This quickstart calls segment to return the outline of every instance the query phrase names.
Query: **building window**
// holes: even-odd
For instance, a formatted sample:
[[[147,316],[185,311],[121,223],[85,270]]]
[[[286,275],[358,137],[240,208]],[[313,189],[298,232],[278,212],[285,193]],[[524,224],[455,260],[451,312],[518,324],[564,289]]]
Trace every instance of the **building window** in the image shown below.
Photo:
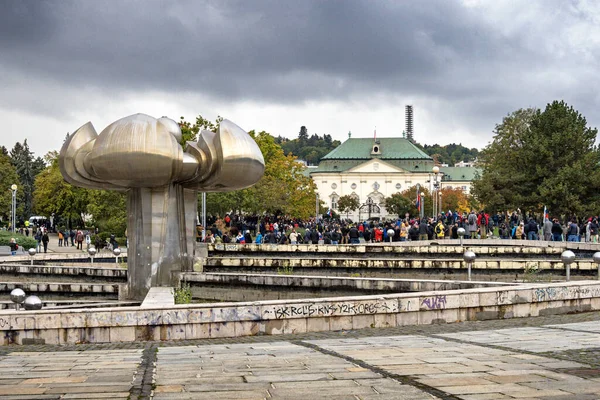
[[[467,191],[467,186],[462,186],[462,191],[465,192]]]
[[[446,186],[444,187],[450,190],[452,189],[452,186]]]
[[[399,190],[401,189],[402,185],[399,183],[398,182],[395,186],[396,189]]]
[[[337,184],[336,183],[332,183],[331,186],[331,188],[335,190],[337,188]]]
[[[379,186],[378,182],[374,182],[372,186],[374,190],[374,191],[378,191],[379,187],[380,189],[380,184]]]
[[[331,201],[331,209],[333,210],[337,210],[338,206],[338,203],[339,197],[336,192],[332,193],[330,197]]]
[[[352,183],[351,185],[351,189],[354,190],[358,187],[357,186],[356,183]]]

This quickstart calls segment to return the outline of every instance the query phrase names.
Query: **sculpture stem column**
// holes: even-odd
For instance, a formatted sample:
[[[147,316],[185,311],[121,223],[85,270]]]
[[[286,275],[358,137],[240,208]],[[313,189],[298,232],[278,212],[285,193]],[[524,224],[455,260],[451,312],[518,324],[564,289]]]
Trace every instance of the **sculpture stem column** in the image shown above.
[[[128,255],[128,298],[142,300],[150,288],[154,286],[172,286],[174,281],[173,274],[182,271],[193,271],[193,265],[195,234],[195,219],[197,211],[197,191],[183,188],[180,184],[174,183],[166,186],[154,188],[129,188],[127,197],[129,242]]]

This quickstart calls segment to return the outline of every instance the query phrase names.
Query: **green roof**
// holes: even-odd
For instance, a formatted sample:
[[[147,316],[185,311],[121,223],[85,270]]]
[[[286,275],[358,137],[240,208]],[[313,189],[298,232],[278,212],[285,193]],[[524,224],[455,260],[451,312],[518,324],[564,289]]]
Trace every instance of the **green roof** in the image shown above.
[[[470,167],[440,167],[440,172],[444,173],[443,181],[471,181],[475,179],[475,175],[479,172],[480,176],[482,171],[480,168]]]
[[[350,138],[338,147],[322,158],[322,160],[334,160],[349,159],[368,160],[374,158],[385,160],[413,159],[424,159],[431,160],[431,157],[425,153],[407,139],[401,138],[381,138],[377,139],[380,150],[380,154],[372,154],[373,145],[376,143],[373,138]]]

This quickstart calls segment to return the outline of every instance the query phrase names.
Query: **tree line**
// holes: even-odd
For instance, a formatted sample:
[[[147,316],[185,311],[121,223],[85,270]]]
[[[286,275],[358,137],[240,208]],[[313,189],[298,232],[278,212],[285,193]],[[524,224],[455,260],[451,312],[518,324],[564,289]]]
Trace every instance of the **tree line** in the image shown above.
[[[600,207],[600,151],[596,145],[597,129],[588,126],[585,117],[563,101],[553,101],[543,110],[532,108],[516,110],[508,115],[495,127],[493,141],[480,152],[464,153],[460,145],[447,145],[450,160],[458,160],[459,154],[477,155],[482,173],[472,183],[472,197],[466,196],[458,189],[442,189],[442,210],[466,211],[470,208],[485,209],[489,212],[502,212],[519,208],[526,212],[539,213],[546,207],[553,216],[584,216],[597,215]],[[72,186],[64,181],[58,167],[58,153],[52,150],[43,158],[33,156],[26,140],[16,144],[11,151],[0,146],[0,194],[0,215],[3,221],[9,220],[12,194],[10,188],[12,184],[17,184],[17,212],[19,219],[24,220],[35,214],[62,218],[64,226],[78,224],[88,215],[93,216],[93,223],[121,235],[126,227],[125,195],[121,192],[84,189]],[[208,213],[215,215],[223,215],[228,212],[283,215],[304,219],[314,216],[317,187],[298,161],[299,156],[285,149],[288,142],[322,144],[323,149],[339,145],[327,134],[323,138],[308,135],[307,129],[301,129],[299,138],[290,141],[275,137],[264,131],[249,131],[262,151],[266,164],[265,175],[255,186],[240,191],[208,194]],[[415,187],[385,198],[385,207],[395,215],[417,215]],[[184,141],[196,139],[202,129],[216,131],[222,118],[211,122],[199,115],[193,123],[180,119]],[[359,208],[358,199],[342,196],[337,204],[342,215]],[[425,201],[425,213],[431,215],[431,201]],[[429,150],[443,155],[438,147],[430,146]]]

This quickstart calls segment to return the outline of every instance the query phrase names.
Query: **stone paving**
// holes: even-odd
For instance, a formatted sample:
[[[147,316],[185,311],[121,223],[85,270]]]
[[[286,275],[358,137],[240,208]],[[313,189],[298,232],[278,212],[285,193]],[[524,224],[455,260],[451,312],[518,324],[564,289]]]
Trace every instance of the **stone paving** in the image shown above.
[[[600,399],[600,312],[583,314],[437,325],[310,333],[297,335],[261,336],[184,341],[56,346],[0,346],[0,399],[150,398],[163,399],[404,399],[595,399]]]
[[[61,352],[22,352],[16,351],[0,359],[0,398],[53,399],[80,399],[87,398],[102,399],[115,398],[127,399],[130,395],[133,379],[140,361],[141,350],[89,350],[81,352],[77,351]]]

